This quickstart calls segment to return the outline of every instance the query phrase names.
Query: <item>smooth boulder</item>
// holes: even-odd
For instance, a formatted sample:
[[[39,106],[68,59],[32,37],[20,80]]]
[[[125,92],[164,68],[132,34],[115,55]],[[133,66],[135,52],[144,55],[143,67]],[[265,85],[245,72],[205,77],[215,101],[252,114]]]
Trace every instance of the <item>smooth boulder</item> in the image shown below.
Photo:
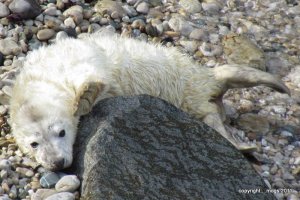
[[[164,101],[145,95],[130,97],[118,97],[103,100],[96,105],[91,113],[81,118],[76,143],[74,147],[74,159],[71,171],[76,173],[82,179],[81,192],[82,198],[88,200],[115,199],[126,199],[130,200],[141,199],[222,199],[241,199],[270,200],[276,198],[271,194],[265,193],[266,187],[263,181],[243,155],[230,144],[227,140],[203,123]],[[255,190],[252,192],[245,192],[247,188]]]

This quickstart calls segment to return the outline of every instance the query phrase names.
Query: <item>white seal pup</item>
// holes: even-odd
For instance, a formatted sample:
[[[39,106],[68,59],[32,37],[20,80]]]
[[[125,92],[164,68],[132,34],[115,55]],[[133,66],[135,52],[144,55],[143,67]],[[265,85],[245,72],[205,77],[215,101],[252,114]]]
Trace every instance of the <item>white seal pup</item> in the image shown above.
[[[229,88],[248,87],[259,85],[266,85],[280,92],[289,94],[289,90],[282,81],[267,73],[246,66],[226,65],[214,68],[208,68],[201,66],[186,55],[180,52],[175,48],[170,48],[138,41],[133,39],[98,33],[81,39],[67,38],[46,47],[42,47],[30,53],[27,57],[23,67],[15,82],[10,106],[11,126],[17,143],[23,152],[32,156],[47,169],[56,170],[70,166],[72,162],[72,150],[80,116],[88,113],[99,100],[109,97],[121,95],[129,95],[146,94],[161,98],[186,111],[213,127],[237,147],[239,146],[223,127],[224,114],[222,104],[222,96]]]

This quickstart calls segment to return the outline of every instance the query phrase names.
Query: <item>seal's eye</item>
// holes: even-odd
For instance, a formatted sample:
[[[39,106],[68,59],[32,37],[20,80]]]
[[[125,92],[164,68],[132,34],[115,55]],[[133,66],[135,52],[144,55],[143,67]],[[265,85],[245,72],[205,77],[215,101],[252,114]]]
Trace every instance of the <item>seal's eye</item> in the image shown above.
[[[39,144],[37,142],[33,142],[29,145],[31,145],[31,147],[35,149],[36,148],[37,148]]]
[[[59,134],[59,137],[64,137],[65,135],[65,130],[61,130]]]

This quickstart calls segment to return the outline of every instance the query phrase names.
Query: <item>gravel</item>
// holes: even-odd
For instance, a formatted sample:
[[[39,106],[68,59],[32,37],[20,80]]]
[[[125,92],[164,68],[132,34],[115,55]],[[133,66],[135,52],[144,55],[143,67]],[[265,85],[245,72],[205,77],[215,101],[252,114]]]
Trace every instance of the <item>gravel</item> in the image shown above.
[[[300,6],[297,0],[268,0],[264,1],[244,0],[182,0],[178,1],[166,0],[162,1],[152,0],[145,1],[141,0],[114,1],[108,0],[97,1],[63,0],[41,0],[37,3],[33,0],[0,1],[0,137],[0,199],[59,199],[79,199],[79,195],[74,186],[79,182],[75,181],[72,190],[64,192],[59,192],[53,188],[64,186],[56,186],[57,182],[63,182],[65,175],[54,173],[55,180],[49,185],[42,181],[50,173],[22,153],[15,144],[8,123],[9,117],[7,113],[9,98],[15,77],[22,65],[24,58],[28,52],[68,36],[80,36],[87,33],[92,33],[103,27],[125,36],[155,43],[161,43],[167,46],[176,46],[195,59],[198,63],[209,67],[213,67],[227,63],[235,63],[246,64],[269,72],[284,80],[292,92],[292,97],[272,91],[268,88],[260,87],[227,91],[224,97],[224,101],[228,118],[226,124],[229,131],[243,142],[253,142],[259,149],[252,154],[252,163],[254,167],[272,189],[290,189],[289,192],[279,192],[275,194],[279,199],[288,199],[293,200],[300,199],[300,92]],[[66,185],[74,179],[70,178]]]

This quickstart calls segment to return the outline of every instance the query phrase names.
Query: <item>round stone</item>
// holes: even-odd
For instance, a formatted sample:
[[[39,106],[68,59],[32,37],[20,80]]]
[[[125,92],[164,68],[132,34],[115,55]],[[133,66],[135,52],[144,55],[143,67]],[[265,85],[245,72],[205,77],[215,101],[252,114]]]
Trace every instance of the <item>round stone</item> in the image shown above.
[[[10,168],[12,164],[9,160],[5,159],[0,159],[0,170],[6,169],[10,169]]]
[[[82,22],[83,18],[83,8],[81,6],[77,5],[76,5],[74,6],[73,6],[69,8],[63,12],[63,15],[67,17],[72,17],[74,21],[76,24],[80,24]]]
[[[77,27],[76,26],[75,22],[74,21],[71,17],[67,17],[69,18],[65,19],[64,23],[66,27],[73,28]]]
[[[80,182],[78,178],[74,175],[67,175],[65,176],[64,176],[56,183],[55,188],[57,191],[62,192],[72,192],[76,191],[76,189],[80,186]]]
[[[189,38],[192,39],[206,41],[208,41],[209,37],[208,33],[205,31],[201,29],[195,29],[190,33]]]
[[[53,172],[49,172],[45,174],[41,177],[40,181],[40,185],[44,188],[53,188],[57,182],[58,182],[60,178],[59,177],[56,173]]]
[[[44,41],[42,40],[47,40],[51,38],[55,35],[55,31],[51,29],[43,29],[39,31],[38,30],[37,37],[38,39]]]
[[[8,16],[10,12],[7,6],[1,2],[0,3],[0,18]]]
[[[3,55],[7,56],[8,55],[16,55],[20,53],[21,53],[22,50],[16,42],[10,38],[5,38],[7,39],[0,40],[0,51]]]
[[[149,10],[149,6],[148,3],[144,2],[143,2],[139,4],[136,9],[139,13],[146,14],[147,14]]]
[[[192,13],[196,13],[201,11],[201,5],[199,1],[197,0],[180,0],[179,3],[180,6],[188,12]]]
[[[14,0],[9,4],[9,8],[14,14],[18,14],[22,19],[28,19],[37,17],[42,11],[42,10],[39,4],[34,0]]]
[[[44,14],[52,16],[56,16],[57,15],[57,11],[56,7],[51,7],[47,8],[44,12]]]

